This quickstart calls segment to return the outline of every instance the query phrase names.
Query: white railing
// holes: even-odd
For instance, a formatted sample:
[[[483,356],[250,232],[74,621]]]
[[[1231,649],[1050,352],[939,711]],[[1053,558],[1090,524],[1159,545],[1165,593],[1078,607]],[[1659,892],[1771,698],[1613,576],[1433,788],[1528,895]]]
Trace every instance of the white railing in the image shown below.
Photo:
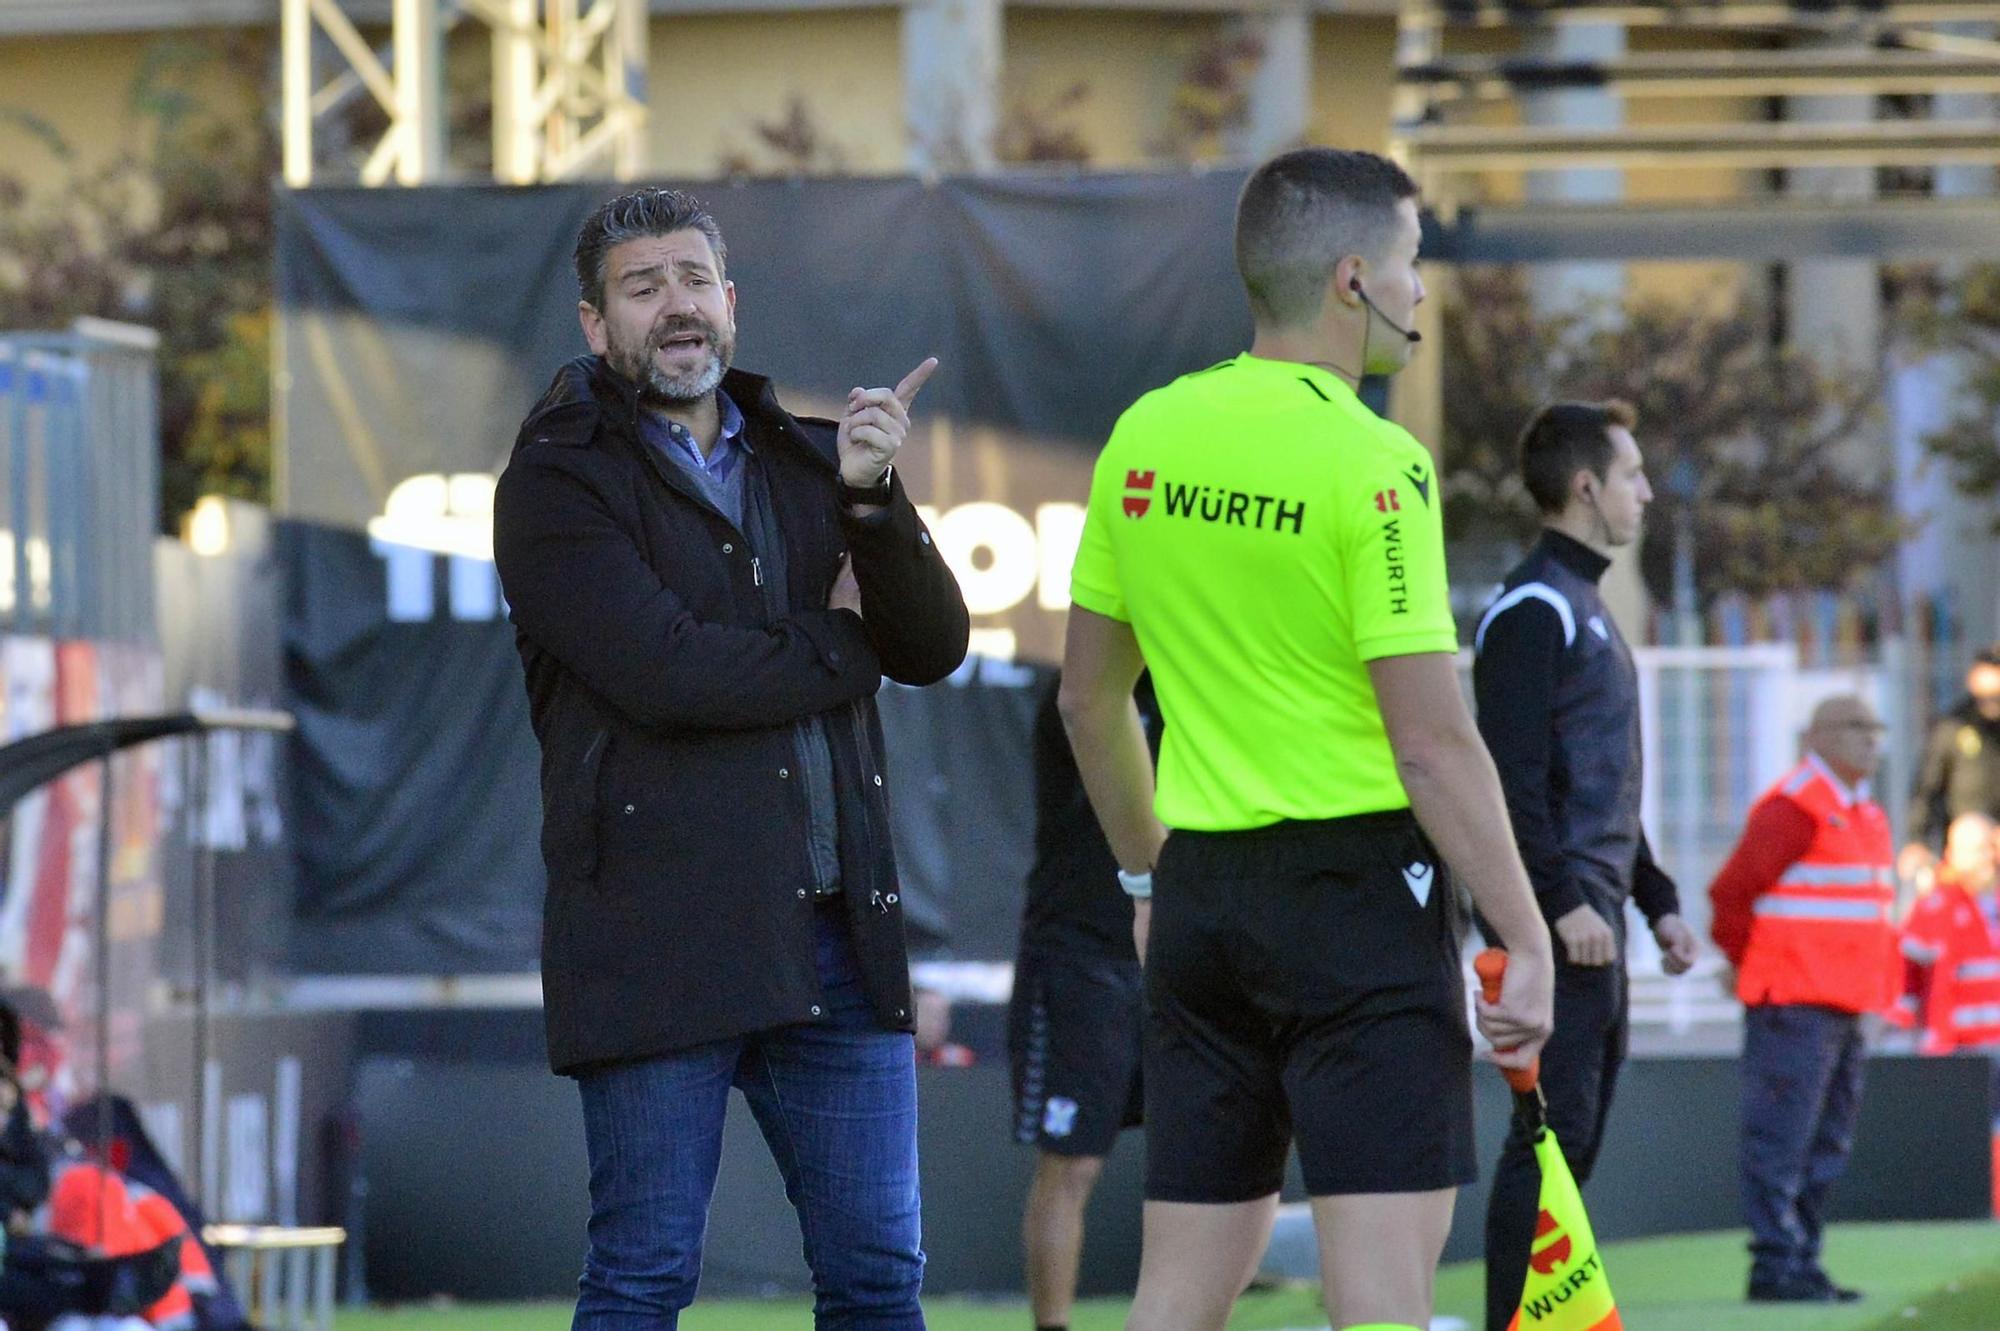
[[[1829,695],[1852,692],[1866,698],[1898,731],[1899,695],[1889,672],[1876,665],[1836,669],[1804,668],[1791,645],[1770,644],[1744,647],[1647,648],[1636,651],[1645,746],[1643,818],[1658,860],[1678,881],[1685,917],[1705,937],[1709,919],[1706,887],[1736,843],[1752,803],[1800,759],[1803,733],[1815,706]],[[1885,762],[1879,798],[1896,814],[1908,785],[1905,736],[1898,733]],[[1653,971],[1656,954],[1642,929],[1633,948],[1635,967]]]
[[[1658,948],[1632,909],[1628,961],[1632,977],[1632,1017],[1634,1028],[1672,1037],[1737,1024],[1741,1009],[1720,984],[1722,962],[1706,942],[1710,916],[1706,887],[1736,843],[1752,803],[1800,759],[1802,737],[1814,706],[1830,695],[1851,691],[1869,700],[1891,726],[1877,797],[1898,822],[1912,775],[1912,756],[1921,745],[1924,718],[1909,716],[1895,651],[1884,653],[1888,663],[1839,668],[1804,667],[1791,644],[1763,644],[1738,647],[1652,647],[1636,649],[1645,765],[1642,816],[1656,857],[1679,885],[1684,916],[1705,944],[1703,958],[1687,976],[1669,978],[1660,973]]]

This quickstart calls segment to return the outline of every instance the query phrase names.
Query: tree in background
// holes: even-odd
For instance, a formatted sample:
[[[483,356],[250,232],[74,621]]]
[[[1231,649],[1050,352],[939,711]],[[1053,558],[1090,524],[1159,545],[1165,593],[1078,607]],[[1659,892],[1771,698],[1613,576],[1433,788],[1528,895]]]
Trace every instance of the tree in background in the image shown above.
[[[1087,82],[1076,82],[1049,96],[1038,98],[1018,87],[1009,93],[995,138],[995,156],[999,161],[1012,164],[1085,165],[1095,156],[1082,130],[1091,91]]]
[[[1965,495],[1989,501],[2000,499],[2000,264],[1986,263],[1952,271],[1948,280],[1939,269],[1903,270],[1895,275],[1902,323],[1919,352],[1952,354],[1961,367],[1949,424],[1924,439],[1929,451],[1948,465],[1954,484]],[[2000,514],[1995,514],[1994,529],[2000,532]]]
[[[1885,460],[1867,444],[1866,425],[1875,410],[1879,382],[1840,377],[1796,349],[1775,348],[1756,313],[1699,302],[1638,301],[1607,321],[1587,311],[1550,315],[1534,310],[1521,270],[1495,267],[1462,270],[1445,314],[1444,489],[1448,527],[1456,540],[1530,540],[1539,520],[1518,479],[1517,437],[1531,411],[1550,398],[1630,400],[1640,411],[1638,434],[1656,495],[1641,552],[1641,573],[1656,604],[1672,604],[1676,542],[1691,531],[1698,610],[1728,591],[1758,597],[1785,591],[1850,589],[1880,566],[1906,532],[1889,496]]]
[[[802,97],[795,94],[788,99],[784,113],[771,121],[751,121],[751,133],[762,153],[763,162],[749,152],[733,149],[725,151],[719,163],[723,174],[733,176],[835,174],[847,169],[846,155],[824,131]]]
[[[200,39],[170,38],[152,44],[129,94],[136,141],[102,167],[84,167],[51,129],[36,129],[69,175],[60,187],[31,195],[21,180],[0,169],[0,329],[58,329],[83,315],[125,320],[155,328],[162,337],[159,360],[163,529],[171,531],[199,495],[212,492],[268,502],[270,475],[270,339],[273,253],[271,187],[279,163],[275,136],[263,108],[272,103],[269,41],[254,34],[228,34]]]
[[[1226,153],[1229,134],[1247,124],[1250,111],[1250,85],[1264,54],[1263,41],[1248,25],[1228,22],[1211,35],[1194,44],[1185,61],[1179,83],[1174,90],[1166,130],[1152,151],[1169,160],[1190,163],[1217,161]]]

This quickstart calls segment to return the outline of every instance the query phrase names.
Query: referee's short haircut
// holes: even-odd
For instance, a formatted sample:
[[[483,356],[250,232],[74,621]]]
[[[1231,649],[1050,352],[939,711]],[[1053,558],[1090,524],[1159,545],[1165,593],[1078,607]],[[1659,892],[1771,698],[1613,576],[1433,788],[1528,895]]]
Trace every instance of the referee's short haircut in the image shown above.
[[[1560,514],[1568,504],[1571,483],[1577,472],[1586,469],[1603,480],[1615,454],[1610,432],[1613,428],[1634,429],[1639,416],[1630,402],[1613,399],[1600,402],[1553,402],[1537,410],[1524,428],[1519,445],[1521,471],[1525,487],[1543,514]]]
[[[1283,328],[1303,326],[1318,317],[1337,264],[1351,254],[1378,259],[1393,234],[1396,205],[1419,194],[1417,185],[1399,165],[1374,153],[1318,147],[1289,151],[1262,164],[1248,177],[1238,201],[1235,231],[1235,259],[1259,326]]]

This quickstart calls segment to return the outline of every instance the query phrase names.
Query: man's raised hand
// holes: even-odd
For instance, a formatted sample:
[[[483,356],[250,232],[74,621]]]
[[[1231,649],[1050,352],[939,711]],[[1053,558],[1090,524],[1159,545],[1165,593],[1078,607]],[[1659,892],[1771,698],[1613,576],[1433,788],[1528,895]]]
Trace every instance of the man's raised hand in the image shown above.
[[[842,480],[851,487],[866,488],[877,484],[907,437],[910,424],[910,409],[924,384],[938,367],[938,360],[931,356],[910,372],[895,388],[851,389],[837,435],[837,447]]]

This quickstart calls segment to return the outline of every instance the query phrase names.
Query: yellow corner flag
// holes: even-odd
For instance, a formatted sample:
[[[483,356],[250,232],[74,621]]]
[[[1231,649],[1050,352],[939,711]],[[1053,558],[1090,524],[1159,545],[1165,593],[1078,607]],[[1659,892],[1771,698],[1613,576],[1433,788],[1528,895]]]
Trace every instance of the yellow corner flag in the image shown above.
[[[1521,1302],[1508,1331],[1622,1331],[1622,1325],[1579,1191],[1553,1133],[1544,1127],[1534,1144],[1541,1175],[1540,1210]]]
[[[1534,1133],[1534,1149],[1541,1178],[1538,1218],[1520,1303],[1507,1331],[1624,1331],[1576,1182],[1552,1131],[1548,1129],[1537,1060],[1527,1068],[1501,1068],[1516,1098],[1516,1113]],[[1473,963],[1487,1004],[1498,1002],[1505,969],[1506,952],[1489,947]]]

